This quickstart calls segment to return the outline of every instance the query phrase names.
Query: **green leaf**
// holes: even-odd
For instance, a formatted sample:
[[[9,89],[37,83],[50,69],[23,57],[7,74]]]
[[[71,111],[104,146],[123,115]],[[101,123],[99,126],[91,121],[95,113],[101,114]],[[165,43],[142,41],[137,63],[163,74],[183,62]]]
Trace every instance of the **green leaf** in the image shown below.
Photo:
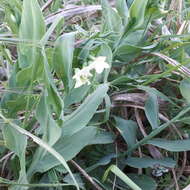
[[[24,135],[20,133],[15,129],[10,126],[9,124],[5,124],[2,129],[3,129],[3,134],[5,142],[7,147],[12,151],[19,157],[20,165],[21,170],[20,168],[19,178],[17,183],[23,183],[27,184],[26,170],[25,166],[26,164],[25,159],[25,155],[27,143],[27,137]],[[24,187],[15,186],[14,185],[10,187],[10,190],[24,190],[28,188]]]
[[[113,135],[107,132],[103,132],[98,130],[98,129],[99,128],[87,126],[89,127],[84,128],[71,136],[66,136],[60,139],[54,146],[57,152],[58,152],[62,155],[63,155],[66,160],[66,161],[70,160],[76,156],[84,147],[88,145],[99,144],[104,144],[113,143],[114,139]],[[50,169],[60,164],[52,155],[48,154],[36,164],[36,171],[41,172],[45,172]]]
[[[126,164],[132,167],[137,168],[146,168],[151,167],[152,169],[155,165],[159,165],[171,168],[174,168],[176,164],[176,161],[172,160],[174,159],[168,158],[158,159],[154,159],[149,157],[145,157],[141,158],[137,157],[130,157],[126,160]]]
[[[37,65],[34,65],[24,68],[18,72],[16,78],[17,86],[22,88],[26,88],[34,81],[32,80],[37,80],[41,78],[43,78],[43,70],[44,68],[42,64],[42,60],[41,57],[37,60],[39,61],[37,67],[35,66]]]
[[[7,124],[2,127],[3,131],[4,138],[6,143],[6,145],[11,151],[15,152],[16,155],[21,158],[25,152],[26,147],[27,143],[27,139],[25,135],[20,134],[18,131],[13,128],[12,128]]]
[[[23,8],[21,21],[19,34],[19,38],[23,40],[27,40],[32,43],[31,45],[23,43],[22,42],[19,46],[19,64],[21,68],[27,67],[33,65],[37,63],[40,56],[39,49],[37,48],[38,42],[44,36],[45,32],[45,24],[41,10],[37,1],[38,0],[24,0],[23,3]]]
[[[18,34],[19,29],[18,25],[18,21],[15,16],[15,15],[19,13],[18,12],[16,9],[13,13],[12,9],[11,9],[8,7],[6,7],[5,10],[5,19],[12,32],[12,33],[17,34]]]
[[[95,136],[90,143],[93,144],[106,144],[113,143],[115,138],[115,135],[109,132],[103,131],[104,130],[99,130]]]
[[[116,6],[118,13],[122,19],[123,21],[123,25],[126,26],[128,22],[129,13],[127,5],[126,0],[117,0],[116,2]]]
[[[67,93],[64,99],[65,107],[67,107],[72,104],[77,103],[78,103],[84,99],[90,89],[91,86],[89,85],[84,85],[79,88],[73,88],[69,93],[68,95]]]
[[[85,185],[82,179],[80,174],[74,174],[74,176],[79,186],[82,190],[85,190],[85,186],[84,188]],[[70,185],[74,185],[73,181],[70,175],[68,173],[63,179],[63,181]]]
[[[145,175],[140,175],[134,174],[130,173],[132,174],[128,174],[129,178],[140,187],[141,187],[142,190],[155,190],[157,189],[157,185],[154,179],[150,177]]]
[[[50,70],[47,57],[44,48],[42,51],[44,65],[45,73],[46,86],[47,92],[48,93],[47,100],[50,107],[50,104],[53,108],[53,110],[57,115],[58,119],[62,119],[63,115],[63,110],[64,104],[60,95],[54,82],[54,79]]]
[[[186,100],[189,104],[190,102],[190,80],[189,79],[185,79],[181,81],[180,86],[180,90],[182,95]]]
[[[134,146],[133,145],[136,143],[136,135],[138,126],[137,126],[136,122],[135,122],[131,120],[125,120],[121,118],[117,117],[114,117],[116,122],[116,127],[119,131],[122,136],[126,142],[129,148]]]
[[[122,23],[121,18],[116,11],[115,12],[109,4],[107,0],[103,0],[101,1],[102,9],[103,18],[104,20],[102,28],[103,26],[103,32],[113,32],[120,33],[122,29]]]
[[[74,49],[75,33],[72,32],[72,33],[65,34],[57,39],[55,46],[53,58],[53,67],[55,70],[58,77],[63,80],[64,86],[67,92],[71,89],[72,85],[72,69],[73,55]]]
[[[142,26],[144,22],[145,18],[145,12],[148,1],[149,0],[138,1],[140,0],[134,0],[129,10],[130,18],[131,21],[133,25],[133,29],[136,29]]]
[[[10,96],[7,96],[7,98],[5,102],[4,109],[5,107],[8,111],[9,109],[9,113],[11,117],[15,118],[17,114],[17,112],[21,111],[25,111],[26,106],[27,104],[27,95],[22,95],[17,95],[13,93],[11,94],[10,92]],[[28,95],[29,96],[30,96],[30,101],[28,106],[30,106],[27,108],[31,109],[33,105],[34,107],[35,101],[34,95],[33,97],[32,95]]]
[[[119,178],[127,185],[132,189],[135,190],[143,190],[137,185],[126,175],[116,166],[115,165],[111,165],[106,171],[103,177],[103,181],[105,181],[107,178],[110,171],[112,172]]]
[[[42,147],[54,157],[63,165],[68,172],[72,178],[74,182],[77,189],[78,190],[79,190],[79,187],[73,175],[63,156],[60,155],[55,149],[50,146],[45,142],[36,136],[24,129],[20,127],[16,124],[12,122],[1,114],[1,111],[0,113],[0,117],[10,126],[20,133],[20,134],[25,135],[29,137],[41,147]]]
[[[57,152],[58,152],[64,157],[66,161],[70,160],[74,157],[86,146],[92,143],[90,142],[96,137],[97,129],[98,128],[92,127],[86,127],[71,136],[65,136],[62,138],[53,146]],[[36,171],[43,172],[44,172],[60,164],[58,160],[55,159],[55,157],[49,154],[47,154],[42,160],[38,160],[40,161],[36,164]]]
[[[97,167],[106,165],[110,163],[113,158],[117,158],[117,155],[113,153],[111,154],[109,154],[101,158],[98,162],[91,166],[87,168],[86,169],[87,172],[89,172],[97,168]]]
[[[103,80],[101,81],[107,82],[107,79],[109,75],[110,71],[112,67],[112,57],[113,59],[112,51],[109,45],[105,43],[103,43],[102,45],[101,43],[100,49],[97,55],[98,56],[104,56],[106,57],[106,61],[109,65],[111,67],[107,69],[101,74],[99,75],[103,77]]]
[[[137,85],[137,88],[145,91],[148,93],[154,94],[159,97],[166,101],[170,102],[171,104],[176,105],[174,102],[169,99],[166,95],[154,88],[146,86],[143,86]]]
[[[175,152],[188,151],[190,150],[190,139],[182,140],[171,140],[161,139],[157,138],[159,139],[153,139],[148,141],[146,144],[150,144],[161,148],[164,149],[168,150],[169,151]]]
[[[128,62],[134,59],[134,57],[139,56],[141,52],[141,49],[138,47],[133,45],[127,44],[123,44],[124,40],[122,38],[121,43],[121,44],[117,46],[117,47],[116,51],[114,55],[117,55],[119,59],[120,60],[124,62],[127,58],[127,62]]]
[[[36,112],[36,117],[39,123],[40,123],[40,127],[42,128],[44,136],[43,137],[43,138],[48,144],[52,146],[58,140],[61,135],[61,129],[57,124],[55,120],[53,118],[50,111],[49,111],[47,99],[46,100],[47,93],[46,95],[44,94],[41,98],[41,99],[38,105]]]
[[[44,35],[41,40],[41,45],[44,46],[48,41],[48,40],[53,32],[56,28],[57,26],[61,21],[62,19],[63,21],[63,18],[58,16],[55,20],[51,25],[47,31]]]
[[[157,97],[155,94],[149,93],[149,96],[145,103],[145,112],[146,116],[152,127],[152,129],[158,128],[159,126],[158,122],[159,118],[158,116],[159,108]]]
[[[85,100],[73,113],[69,115],[64,118],[62,132],[64,136],[72,135],[86,126],[95,113],[99,105],[100,105],[108,90],[108,85],[106,84],[101,84],[103,85],[99,85],[95,91],[85,99]]]

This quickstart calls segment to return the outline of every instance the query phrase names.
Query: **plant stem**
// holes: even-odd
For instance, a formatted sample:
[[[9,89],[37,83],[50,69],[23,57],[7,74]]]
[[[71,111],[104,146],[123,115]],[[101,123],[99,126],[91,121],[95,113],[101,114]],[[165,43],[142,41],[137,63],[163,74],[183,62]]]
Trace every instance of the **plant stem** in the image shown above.
[[[76,167],[87,180],[98,190],[103,190],[92,178],[92,177],[88,175],[86,171],[79,166],[75,161],[71,160],[70,162]]]

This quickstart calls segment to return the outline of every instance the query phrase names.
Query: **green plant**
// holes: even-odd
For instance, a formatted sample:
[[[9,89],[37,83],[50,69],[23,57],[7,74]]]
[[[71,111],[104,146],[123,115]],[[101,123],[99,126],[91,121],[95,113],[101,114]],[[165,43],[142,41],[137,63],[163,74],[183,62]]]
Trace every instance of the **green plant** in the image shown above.
[[[7,186],[11,189],[32,189],[45,187],[49,189],[90,189],[94,187],[99,190],[122,189],[152,189],[161,188],[165,182],[170,188],[180,188],[177,182],[184,174],[184,168],[186,164],[186,151],[190,150],[190,140],[184,138],[189,124],[189,71],[189,25],[187,21],[189,17],[189,2],[184,0],[175,5],[173,1],[161,0],[129,1],[117,0],[114,7],[106,0],[101,0],[101,6],[95,5],[99,1],[78,1],[75,6],[71,2],[26,0],[0,0],[0,32],[0,68],[3,76],[0,80],[0,124],[1,128],[0,137],[2,159],[0,160],[3,176],[0,180],[1,184]],[[72,23],[71,15],[74,17],[81,6],[84,10],[101,10],[101,19],[94,14],[89,18],[82,14],[77,24]],[[95,30],[89,30],[89,22],[93,23]],[[176,167],[182,168],[179,172],[174,171]],[[169,11],[171,7],[176,9],[176,12]],[[170,177],[170,172],[174,176],[175,182]],[[75,7],[70,10],[68,5]],[[7,161],[10,167],[5,167]],[[80,26],[81,19],[84,24]],[[108,175],[109,170],[112,174]]]

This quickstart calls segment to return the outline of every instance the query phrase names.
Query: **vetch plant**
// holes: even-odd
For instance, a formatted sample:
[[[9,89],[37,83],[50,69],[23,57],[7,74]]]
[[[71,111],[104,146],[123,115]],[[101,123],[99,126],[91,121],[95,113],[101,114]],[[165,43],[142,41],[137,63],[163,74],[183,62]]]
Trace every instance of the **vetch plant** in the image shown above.
[[[124,189],[145,190],[181,189],[185,187],[184,181],[188,178],[185,169],[188,165],[186,151],[190,151],[189,126],[190,98],[189,94],[190,82],[189,59],[190,55],[189,44],[189,0],[117,0],[113,1],[101,0],[101,6],[98,0],[63,1],[59,0],[0,0],[0,70],[4,72],[0,78],[0,185],[8,186],[8,190],[37,190],[43,187],[48,190],[71,190],[75,189],[86,190],[92,189],[103,190],[120,190]],[[163,25],[168,30],[167,35],[162,32]],[[160,25],[156,24],[160,19],[164,22]],[[93,13],[98,10],[98,14]]]

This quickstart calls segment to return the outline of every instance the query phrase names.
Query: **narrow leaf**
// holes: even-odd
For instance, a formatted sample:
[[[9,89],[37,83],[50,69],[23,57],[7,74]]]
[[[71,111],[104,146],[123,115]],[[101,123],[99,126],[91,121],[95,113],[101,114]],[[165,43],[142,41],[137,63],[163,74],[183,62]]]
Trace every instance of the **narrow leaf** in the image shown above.
[[[128,185],[131,189],[136,190],[143,190],[137,185],[126,175],[116,166],[115,165],[111,165],[106,171],[103,177],[103,181],[105,181],[107,177],[109,172],[111,171],[112,172],[119,178]]]
[[[159,139],[153,139],[148,141],[146,144],[150,144],[161,148],[165,149],[169,151],[175,152],[188,151],[190,150],[190,139],[182,140],[169,140],[161,139],[157,138]]]
[[[172,160],[174,159],[168,158],[158,159],[154,159],[149,157],[145,157],[141,158],[137,157],[130,157],[126,160],[126,164],[132,167],[137,168],[146,168],[151,167],[152,169],[155,165],[159,165],[171,168],[174,168],[176,164],[176,161]]]
[[[51,25],[48,30],[44,35],[41,40],[41,45],[44,46],[47,42],[51,35],[55,29],[56,27],[60,22],[63,18],[59,16],[55,19],[55,20]]]
[[[30,41],[33,45],[28,45],[23,43],[19,45],[19,64],[22,68],[30,66],[36,63],[40,57],[39,50],[37,47],[38,43],[38,41],[42,38],[45,33],[45,25],[42,13],[39,5],[37,1],[38,0],[24,0],[23,3],[23,8],[21,21],[19,34],[19,38],[21,39]]]

